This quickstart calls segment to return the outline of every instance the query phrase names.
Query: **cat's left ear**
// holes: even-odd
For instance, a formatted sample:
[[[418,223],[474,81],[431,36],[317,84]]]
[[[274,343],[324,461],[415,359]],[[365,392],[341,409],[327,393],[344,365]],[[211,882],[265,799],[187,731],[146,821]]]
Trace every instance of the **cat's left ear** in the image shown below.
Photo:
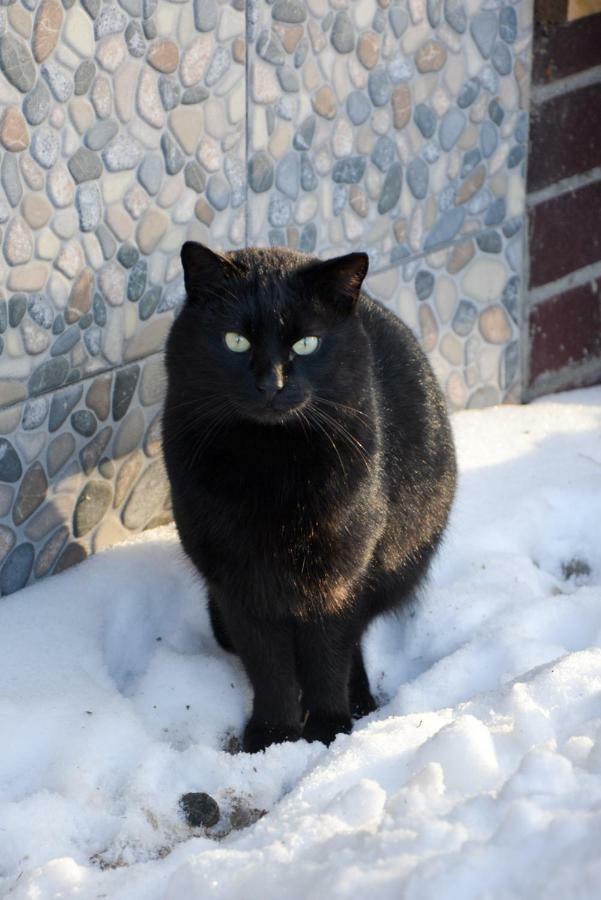
[[[312,263],[300,270],[299,274],[306,289],[313,295],[317,295],[326,303],[334,303],[344,314],[352,311],[359,297],[362,284],[367,274],[370,259],[366,253],[350,253],[350,254],[321,262]]]
[[[221,254],[213,251],[199,243],[188,241],[182,245],[181,254],[186,292],[191,302],[206,295],[211,296],[218,295],[219,290],[227,278],[235,272],[235,266],[228,258]]]

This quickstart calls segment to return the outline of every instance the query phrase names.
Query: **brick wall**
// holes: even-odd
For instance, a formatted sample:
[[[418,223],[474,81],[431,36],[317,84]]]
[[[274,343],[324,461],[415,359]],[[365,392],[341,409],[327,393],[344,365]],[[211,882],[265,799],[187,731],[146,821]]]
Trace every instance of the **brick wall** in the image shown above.
[[[529,271],[525,310],[525,400],[555,390],[601,382],[601,12],[572,22],[536,24],[532,78],[530,142],[527,183]]]

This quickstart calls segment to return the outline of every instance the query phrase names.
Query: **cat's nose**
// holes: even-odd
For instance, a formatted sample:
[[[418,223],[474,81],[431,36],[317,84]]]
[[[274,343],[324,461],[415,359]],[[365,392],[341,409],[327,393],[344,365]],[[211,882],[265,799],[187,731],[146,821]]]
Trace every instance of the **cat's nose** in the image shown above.
[[[266,403],[270,404],[278,392],[282,390],[284,386],[284,376],[283,369],[281,365],[274,366],[257,379],[257,389],[263,393]]]

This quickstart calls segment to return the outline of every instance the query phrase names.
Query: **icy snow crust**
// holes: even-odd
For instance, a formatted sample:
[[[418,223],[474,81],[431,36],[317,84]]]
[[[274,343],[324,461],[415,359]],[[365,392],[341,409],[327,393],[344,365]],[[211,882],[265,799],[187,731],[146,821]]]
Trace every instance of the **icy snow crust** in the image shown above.
[[[402,617],[378,623],[365,640],[371,684],[384,705],[329,748],[302,742],[276,746],[257,756],[227,754],[221,747],[243,728],[252,696],[239,663],[218,649],[210,634],[200,582],[186,562],[172,529],[157,530],[0,602],[0,891],[11,898],[117,898],[125,900],[181,900],[194,897],[325,898],[578,898],[599,897],[601,863],[601,389],[590,389],[523,406],[460,413],[453,418],[461,469],[460,487],[449,537],[420,603]],[[254,824],[216,840],[186,826],[177,805],[181,793],[206,790],[219,801],[226,822],[235,801],[268,813]]]

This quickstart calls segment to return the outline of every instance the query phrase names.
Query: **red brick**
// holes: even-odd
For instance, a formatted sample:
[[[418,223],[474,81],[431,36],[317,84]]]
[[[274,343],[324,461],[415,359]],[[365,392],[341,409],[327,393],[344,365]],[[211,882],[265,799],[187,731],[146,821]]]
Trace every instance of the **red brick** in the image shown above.
[[[529,369],[529,385],[533,384],[541,374],[555,372],[572,364],[578,364],[597,357],[601,360],[601,283],[590,283],[571,289],[540,303],[531,310],[529,317],[530,358]]]
[[[538,24],[535,30],[532,75],[533,84],[543,84],[581,72],[601,64],[601,12],[576,21],[559,25],[548,25]]]
[[[531,208],[528,213],[529,225],[530,287],[546,284],[601,259],[601,180],[541,203]]]
[[[531,107],[530,144],[528,164],[528,191],[535,191],[573,175],[583,173],[601,165],[601,83],[552,98],[540,105]]]

